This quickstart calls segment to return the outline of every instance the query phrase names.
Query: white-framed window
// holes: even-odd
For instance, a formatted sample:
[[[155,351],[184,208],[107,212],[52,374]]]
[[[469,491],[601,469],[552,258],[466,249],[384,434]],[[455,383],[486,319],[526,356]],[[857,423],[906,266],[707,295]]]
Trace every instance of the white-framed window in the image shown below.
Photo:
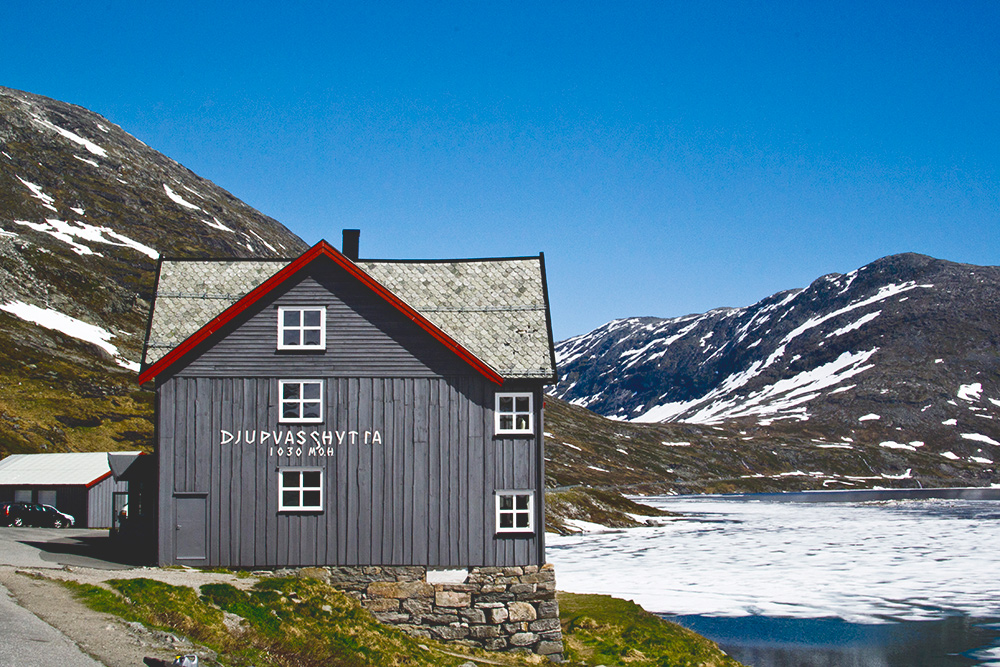
[[[279,350],[324,350],[326,345],[326,307],[278,307],[278,329],[277,333]]]
[[[495,434],[533,434],[533,395],[529,392],[523,393],[496,393],[495,398]]]
[[[281,468],[279,472],[279,511],[323,511],[323,471],[319,468]]]
[[[496,533],[525,533],[534,531],[533,520],[534,510],[533,506],[534,492],[529,490],[506,490],[495,492],[496,514]]]
[[[279,392],[280,402],[279,423],[319,423],[323,421],[323,380],[279,380]]]

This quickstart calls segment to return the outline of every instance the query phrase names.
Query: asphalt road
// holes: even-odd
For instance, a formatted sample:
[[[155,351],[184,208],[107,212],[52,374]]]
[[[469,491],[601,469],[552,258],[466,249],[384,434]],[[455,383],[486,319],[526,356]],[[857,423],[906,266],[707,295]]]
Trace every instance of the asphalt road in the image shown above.
[[[102,569],[126,569],[131,565],[115,562],[115,550],[105,530],[0,527],[0,565],[33,568],[58,568],[66,565]],[[62,633],[17,604],[5,587],[0,584],[0,667],[103,667],[100,663],[86,655]]]
[[[101,569],[126,569],[135,566],[122,562],[116,562],[116,548],[108,536],[108,530],[82,529],[69,528],[64,529],[23,527],[0,527],[0,565],[23,567],[57,568],[65,565]]]
[[[84,654],[76,645],[60,632],[17,604],[4,586],[0,585],[0,667],[103,667],[102,664]]]

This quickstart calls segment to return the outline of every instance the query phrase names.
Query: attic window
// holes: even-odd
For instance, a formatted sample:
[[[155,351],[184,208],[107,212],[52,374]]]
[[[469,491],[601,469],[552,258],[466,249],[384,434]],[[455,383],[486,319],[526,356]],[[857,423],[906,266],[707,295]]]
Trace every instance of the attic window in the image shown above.
[[[313,307],[309,308],[293,307],[278,307],[278,342],[277,349],[282,350],[324,350],[326,341],[326,307]]]
[[[495,434],[533,434],[533,426],[532,393],[497,393],[495,407]]]

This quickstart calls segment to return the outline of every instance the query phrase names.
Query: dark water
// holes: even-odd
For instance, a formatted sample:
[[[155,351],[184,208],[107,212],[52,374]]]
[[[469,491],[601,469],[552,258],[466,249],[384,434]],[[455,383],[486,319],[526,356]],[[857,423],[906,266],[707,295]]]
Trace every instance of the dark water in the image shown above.
[[[731,618],[696,616],[664,616],[666,618],[716,641],[722,649],[742,663],[754,667],[963,667],[1000,665],[1000,619],[980,619],[963,616],[950,616],[939,620],[894,622],[882,624],[856,624],[837,619],[799,619],[752,616]]]
[[[858,624],[835,618],[779,618],[762,616],[720,617],[689,615],[664,617],[714,640],[731,656],[750,667],[973,667],[1000,666],[1000,619],[950,615],[937,620],[915,621],[894,621],[881,624]],[[931,499],[1000,500],[1000,489],[909,489],[901,490],[814,492],[779,494],[756,494],[720,496],[728,500],[806,503],[821,502],[858,502]],[[996,513],[974,503],[964,507],[952,505],[933,509],[949,516],[973,517],[978,520],[996,520]],[[915,506],[914,511],[929,512],[926,506]]]

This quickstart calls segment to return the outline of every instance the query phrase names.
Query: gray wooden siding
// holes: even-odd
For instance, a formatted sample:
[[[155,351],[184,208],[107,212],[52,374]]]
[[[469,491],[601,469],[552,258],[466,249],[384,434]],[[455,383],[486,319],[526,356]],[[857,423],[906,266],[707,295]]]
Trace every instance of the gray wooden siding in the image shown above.
[[[160,477],[160,562],[175,563],[176,498],[181,494],[207,493],[208,553],[203,565],[237,567],[275,567],[311,565],[420,565],[449,566],[538,564],[542,562],[541,387],[534,386],[537,433],[534,437],[496,438],[493,434],[493,395],[499,388],[475,373],[442,377],[325,377],[323,423],[315,425],[278,425],[278,377],[191,377],[194,365],[158,386]],[[320,513],[278,513],[278,471],[285,466],[317,466],[324,471],[324,511]],[[494,491],[500,489],[535,489],[536,531],[532,536],[494,534]],[[324,456],[310,450],[312,440],[288,453],[269,442],[260,444],[260,431],[306,433],[352,431],[379,431],[382,444],[346,441],[323,446]],[[220,431],[254,431],[254,444],[220,444]],[[303,377],[318,378],[326,375],[311,368]],[[274,340],[274,325],[268,325],[268,341]]]
[[[188,361],[170,372],[207,377],[243,375],[276,377],[288,373],[311,375],[426,377],[469,373],[470,366],[397,310],[333,263],[319,263],[276,295],[239,316],[210,340]],[[277,310],[278,306],[325,306],[327,310],[326,352],[277,351]]]

